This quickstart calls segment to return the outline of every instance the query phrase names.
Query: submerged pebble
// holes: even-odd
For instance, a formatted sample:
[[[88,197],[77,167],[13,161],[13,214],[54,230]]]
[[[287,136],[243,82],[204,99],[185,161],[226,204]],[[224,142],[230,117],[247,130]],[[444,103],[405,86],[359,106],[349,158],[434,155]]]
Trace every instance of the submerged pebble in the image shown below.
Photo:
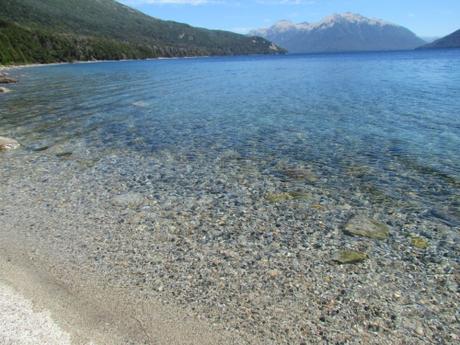
[[[351,250],[341,250],[335,255],[333,260],[339,263],[340,264],[352,264],[361,262],[367,259],[368,259],[368,255],[365,253],[357,251]]]
[[[352,236],[363,237],[374,239],[383,240],[388,238],[390,233],[388,226],[373,219],[363,216],[354,216],[346,225],[344,231],[347,234]]]
[[[411,245],[419,249],[426,249],[430,246],[428,240],[425,239],[421,237],[413,235],[414,236],[411,236]]]
[[[73,152],[67,151],[63,151],[65,152],[61,152],[54,154],[57,156],[55,157],[62,158],[68,158],[72,156],[73,154]],[[43,149],[45,150],[48,148]]]
[[[291,195],[288,193],[268,193],[265,198],[271,203],[275,203],[287,201],[293,199]]]
[[[35,152],[40,152],[48,150],[50,147],[51,146],[44,145],[42,146],[39,145],[31,147],[31,150]]]

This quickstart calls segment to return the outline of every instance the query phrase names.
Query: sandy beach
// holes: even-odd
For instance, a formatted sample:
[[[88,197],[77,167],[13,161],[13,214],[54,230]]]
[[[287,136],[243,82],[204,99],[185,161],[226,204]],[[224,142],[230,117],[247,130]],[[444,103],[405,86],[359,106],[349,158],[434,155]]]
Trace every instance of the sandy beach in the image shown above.
[[[4,345],[31,345],[35,344],[50,345],[71,345],[70,336],[66,333],[53,321],[48,312],[34,310],[33,304],[18,294],[13,289],[1,282],[0,283],[0,343]]]
[[[158,344],[162,345],[203,344],[239,344],[238,340],[223,332],[219,332],[210,325],[186,315],[185,311],[153,301],[142,300],[126,291],[93,285],[96,281],[74,275],[78,272],[73,269],[66,274],[44,258],[34,254],[34,262],[28,261],[33,258],[12,243],[6,248],[3,240],[0,250],[0,343],[7,345],[27,345],[31,344],[50,345],[71,345]]]

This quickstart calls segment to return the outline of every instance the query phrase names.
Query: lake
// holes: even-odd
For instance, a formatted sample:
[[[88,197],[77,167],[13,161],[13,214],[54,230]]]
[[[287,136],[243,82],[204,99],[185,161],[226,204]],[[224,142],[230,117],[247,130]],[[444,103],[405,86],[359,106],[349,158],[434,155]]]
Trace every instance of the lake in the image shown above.
[[[408,342],[416,334],[429,343],[447,339],[459,331],[453,315],[457,312],[455,271],[459,264],[460,184],[460,50],[406,52],[204,58],[74,64],[12,70],[11,74],[21,81],[0,99],[0,135],[20,140],[23,149],[2,154],[0,218],[10,239],[25,241],[55,256],[62,266],[73,264],[95,272],[112,286],[131,287],[151,297],[171,301],[232,331],[238,329],[244,339],[262,339],[265,344],[297,343],[319,338],[345,342],[361,332],[369,333],[369,343],[379,343],[379,332],[385,332],[389,343]],[[348,265],[340,265],[343,249],[366,254],[366,260]],[[381,238],[359,234],[349,229],[374,226],[387,228],[388,233]],[[329,309],[324,306],[329,299],[337,300]],[[371,312],[360,310],[365,300]],[[403,295],[405,308],[394,295]],[[421,308],[416,300],[426,299]]]

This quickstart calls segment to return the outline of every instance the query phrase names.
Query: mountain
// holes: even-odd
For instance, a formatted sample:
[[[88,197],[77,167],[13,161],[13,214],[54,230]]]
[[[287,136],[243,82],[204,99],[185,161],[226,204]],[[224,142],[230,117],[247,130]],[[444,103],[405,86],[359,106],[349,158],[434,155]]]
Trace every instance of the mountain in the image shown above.
[[[421,47],[419,48],[423,49],[439,49],[456,48],[460,48],[460,30],[458,30],[453,33],[447,36],[437,40]]]
[[[431,43],[441,38],[442,37],[437,37],[429,36],[431,37],[425,36],[421,36],[419,37],[427,43]]]
[[[0,0],[0,64],[37,62],[42,63],[79,60],[126,59],[184,56],[261,54],[280,53],[284,51],[267,40],[259,37],[249,37],[229,32],[192,27],[188,25],[170,21],[165,21],[151,17],[113,0]]]
[[[376,19],[370,19],[357,14],[345,13],[330,16],[317,23],[302,23],[296,24],[287,20],[280,21],[271,27],[252,31],[249,35],[256,35],[264,37],[282,47],[287,49],[291,53],[309,53],[332,52],[367,51],[403,50],[416,48],[426,43],[406,28]]]

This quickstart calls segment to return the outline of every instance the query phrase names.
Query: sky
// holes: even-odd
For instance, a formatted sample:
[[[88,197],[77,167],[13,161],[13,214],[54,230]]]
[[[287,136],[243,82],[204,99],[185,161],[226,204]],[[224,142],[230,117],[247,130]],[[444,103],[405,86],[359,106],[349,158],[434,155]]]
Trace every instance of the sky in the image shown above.
[[[252,29],[270,26],[278,20],[286,19],[295,22],[316,22],[333,13],[353,12],[369,17],[383,19],[406,27],[423,37],[441,37],[460,29],[460,0],[117,0],[157,18],[181,22],[200,27],[233,31],[241,33],[246,33]]]

